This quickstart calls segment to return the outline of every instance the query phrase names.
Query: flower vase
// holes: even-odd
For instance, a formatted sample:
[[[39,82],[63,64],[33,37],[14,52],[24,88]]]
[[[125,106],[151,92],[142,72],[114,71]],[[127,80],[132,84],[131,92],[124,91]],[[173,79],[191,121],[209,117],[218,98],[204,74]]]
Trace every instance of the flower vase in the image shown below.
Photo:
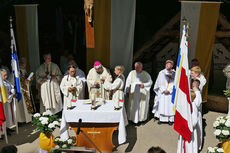
[[[45,133],[41,132],[39,138],[40,144],[40,148],[44,150],[45,150],[49,151],[47,152],[50,153],[50,149],[55,147],[56,145],[54,143],[54,135],[53,137],[52,133]]]
[[[224,149],[224,153],[230,153],[230,140],[223,139],[222,142],[222,148]]]

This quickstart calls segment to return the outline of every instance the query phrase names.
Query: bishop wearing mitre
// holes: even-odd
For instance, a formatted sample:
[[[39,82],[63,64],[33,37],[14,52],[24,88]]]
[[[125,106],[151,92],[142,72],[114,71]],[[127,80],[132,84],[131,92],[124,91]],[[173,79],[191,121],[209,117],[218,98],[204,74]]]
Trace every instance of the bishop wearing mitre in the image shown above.
[[[91,69],[90,70],[87,76],[87,82],[89,94],[89,96],[91,99],[93,94],[94,95],[93,97],[97,98],[101,98],[105,100],[108,100],[110,97],[110,93],[109,91],[104,89],[102,82],[101,84],[102,79],[104,82],[103,78],[106,78],[106,81],[111,82],[112,82],[112,77],[108,69],[107,69],[102,65],[100,61],[95,61],[94,63],[94,67]]]
[[[53,114],[55,114],[61,111],[62,109],[62,102],[59,85],[62,77],[62,74],[59,68],[56,64],[51,62],[51,54],[46,54],[43,56],[45,62],[37,69],[36,73],[36,77],[37,87],[38,87],[41,99],[40,100],[40,113],[47,111]]]

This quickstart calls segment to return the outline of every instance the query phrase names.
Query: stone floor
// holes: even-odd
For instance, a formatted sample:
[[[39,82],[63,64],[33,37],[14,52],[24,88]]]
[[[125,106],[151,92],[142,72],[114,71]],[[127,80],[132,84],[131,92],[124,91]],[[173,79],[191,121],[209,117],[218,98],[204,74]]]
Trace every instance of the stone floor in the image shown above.
[[[150,147],[155,146],[159,146],[163,149],[168,153],[176,153],[177,143],[178,134],[174,131],[173,126],[169,126],[168,124],[164,124],[158,125],[154,119],[150,117],[149,121],[139,125],[135,125],[131,124],[127,126],[127,143],[120,145],[118,145],[117,140],[117,132],[114,133],[114,143],[116,146],[114,149],[114,153],[122,153],[126,152],[135,153],[145,153]],[[10,136],[8,136],[9,144],[13,144],[17,146],[18,150],[18,153],[39,153],[39,142],[38,138],[39,136],[39,132],[34,131],[35,127],[30,124],[26,124],[19,127],[19,134],[14,133]],[[226,115],[226,114],[214,112],[209,111],[208,113],[204,114],[205,131],[204,144],[203,151],[202,149],[201,153],[207,153],[207,146],[214,146],[218,144],[218,142],[213,133],[214,131],[212,125],[217,116]],[[0,148],[6,145],[4,139],[0,139]],[[59,129],[54,131],[54,136],[59,135]],[[70,131],[71,135],[74,135],[73,131]]]

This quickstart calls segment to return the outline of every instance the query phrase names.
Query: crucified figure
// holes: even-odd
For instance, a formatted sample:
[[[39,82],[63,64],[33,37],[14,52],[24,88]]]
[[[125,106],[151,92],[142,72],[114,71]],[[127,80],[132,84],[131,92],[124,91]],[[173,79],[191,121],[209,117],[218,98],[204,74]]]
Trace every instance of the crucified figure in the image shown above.
[[[88,22],[91,23],[92,23],[93,19],[92,15],[93,17],[93,10],[94,0],[84,0],[84,7],[86,16],[88,16]]]

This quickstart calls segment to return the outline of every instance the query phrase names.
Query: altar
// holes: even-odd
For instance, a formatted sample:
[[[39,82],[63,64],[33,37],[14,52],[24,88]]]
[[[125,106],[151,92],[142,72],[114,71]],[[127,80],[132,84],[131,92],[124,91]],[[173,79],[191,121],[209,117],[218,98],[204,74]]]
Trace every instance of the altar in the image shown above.
[[[76,132],[78,128],[78,123],[79,119],[82,119],[82,123],[81,128],[86,134],[97,146],[102,152],[111,152],[114,147],[112,140],[112,135],[114,131],[118,129],[118,143],[121,144],[126,141],[126,131],[125,127],[128,123],[126,113],[122,103],[120,103],[121,109],[117,111],[114,110],[114,102],[111,100],[107,100],[104,105],[100,105],[96,110],[91,110],[91,104],[84,104],[83,100],[79,100],[71,105],[75,106],[75,108],[71,110],[64,109],[62,115],[62,120],[61,124],[60,133],[61,138],[67,139],[69,138],[68,131],[68,126],[72,127]],[[93,148],[93,146],[81,132],[77,137],[77,146],[84,146],[89,148]]]

